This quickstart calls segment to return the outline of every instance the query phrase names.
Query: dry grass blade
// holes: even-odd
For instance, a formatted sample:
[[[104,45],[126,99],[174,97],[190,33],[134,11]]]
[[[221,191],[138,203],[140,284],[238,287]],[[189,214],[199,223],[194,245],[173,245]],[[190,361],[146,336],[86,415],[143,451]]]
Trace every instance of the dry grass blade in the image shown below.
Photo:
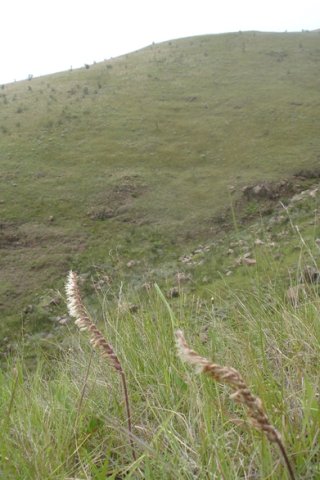
[[[253,426],[263,431],[271,443],[276,443],[280,450],[288,470],[291,480],[295,480],[295,476],[284,446],[280,434],[270,422],[263,408],[262,401],[257,397],[253,395],[240,374],[237,370],[231,367],[218,365],[201,356],[189,347],[185,339],[182,330],[176,331],[176,341],[179,357],[184,361],[194,366],[199,373],[205,373],[215,380],[219,382],[228,384],[235,392],[230,396],[233,400],[246,406]]]
[[[127,419],[133,458],[136,460],[136,455],[132,438],[132,432],[131,413],[127,386],[126,377],[120,362],[111,344],[107,342],[104,336],[96,326],[90,317],[82,301],[81,294],[78,285],[78,277],[76,273],[70,270],[66,284],[67,304],[70,316],[76,318],[75,323],[81,331],[88,331],[90,336],[90,342],[94,348],[97,348],[103,357],[107,358],[115,369],[120,375],[123,387],[124,397],[127,414]]]

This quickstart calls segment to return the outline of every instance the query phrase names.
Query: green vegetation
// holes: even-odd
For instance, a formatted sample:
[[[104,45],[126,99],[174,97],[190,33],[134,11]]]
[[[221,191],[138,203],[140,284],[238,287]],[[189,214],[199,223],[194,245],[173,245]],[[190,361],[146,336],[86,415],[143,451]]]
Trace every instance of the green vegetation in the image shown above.
[[[41,310],[41,297],[51,289],[61,288],[61,281],[71,266],[90,274],[93,265],[99,269],[110,269],[117,256],[124,265],[133,258],[143,260],[150,270],[156,255],[166,260],[183,254],[185,249],[216,234],[215,218],[231,204],[229,187],[234,187],[234,198],[241,196],[241,187],[264,180],[279,180],[302,169],[312,170],[319,163],[318,48],[319,32],[292,34],[263,34],[252,32],[184,39],[151,46],[138,52],[86,68],[3,86],[0,93],[0,221],[2,334],[9,337],[23,323],[44,329],[48,323],[48,312]]]
[[[182,292],[176,300],[166,300],[157,288],[139,300],[137,313],[131,313],[123,291],[116,308],[106,301],[108,293],[100,295],[101,306],[89,309],[96,318],[105,319],[98,324],[118,356],[127,377],[131,406],[136,462],[132,458],[120,379],[108,361],[90,349],[85,333],[70,336],[67,331],[60,345],[60,360],[39,353],[36,370],[29,374],[22,357],[7,366],[6,371],[1,374],[1,473],[6,479],[124,478],[167,479],[220,478],[268,478],[276,480],[289,478],[276,450],[259,433],[250,428],[243,410],[229,399],[229,388],[197,376],[177,359],[174,343],[174,329],[182,327],[198,351],[213,358],[217,363],[234,366],[240,371],[253,392],[261,397],[270,420],[280,432],[298,478],[317,479],[320,473],[319,466],[319,377],[318,373],[320,336],[319,321],[319,299],[316,288],[311,285],[297,309],[283,301],[283,281],[273,268],[272,282],[267,282],[255,267],[239,267],[251,288],[239,288],[220,292],[213,303]],[[300,255],[309,255],[307,243],[301,243]],[[275,261],[271,253],[265,261],[271,264]]]
[[[261,398],[270,420],[281,434],[297,478],[319,479],[319,344],[319,263],[320,231],[318,57],[319,31],[294,34],[263,34],[250,32],[171,41],[86,68],[3,86],[0,91],[0,288],[2,369],[0,375],[0,477],[7,479],[151,479],[288,479],[288,474],[276,448],[249,425],[243,408],[229,399],[230,389],[196,374],[176,357],[174,330],[182,328],[195,351],[219,364],[237,368],[254,394]],[[70,268],[78,272],[81,291],[88,310],[119,358],[128,384],[135,456],[133,460],[120,378],[107,361],[91,348],[85,333],[78,334],[67,312],[63,286]]]

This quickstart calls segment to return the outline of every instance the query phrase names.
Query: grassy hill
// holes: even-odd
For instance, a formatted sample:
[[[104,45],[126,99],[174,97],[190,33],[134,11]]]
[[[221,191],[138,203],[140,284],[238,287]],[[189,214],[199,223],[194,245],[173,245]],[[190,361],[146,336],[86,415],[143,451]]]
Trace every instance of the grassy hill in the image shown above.
[[[251,32],[190,38],[153,45],[132,54],[81,69],[3,86],[0,90],[0,301],[1,312],[0,429],[0,476],[9,480],[124,479],[270,479],[319,478],[319,392],[320,331],[319,326],[320,243],[319,52],[320,32],[269,34]],[[70,267],[79,273],[80,316],[93,319],[114,349],[113,354],[101,339],[92,349],[84,332],[78,336],[67,310],[63,287]],[[174,342],[175,330],[182,328],[195,351],[215,362],[215,382],[203,375],[197,376],[177,358]],[[293,472],[289,473],[273,436],[276,428],[280,435]],[[126,415],[123,376],[131,408],[131,436]],[[232,366],[244,377],[245,385],[235,387]],[[105,359],[98,354],[99,346],[104,345]],[[253,418],[254,430],[246,413]]]
[[[233,193],[232,202],[241,196],[241,187],[265,180],[280,180],[302,169],[311,170],[319,164],[319,32],[268,34],[252,32],[190,38],[153,45],[135,53],[77,70],[2,86],[0,93],[0,222],[2,327],[6,335],[19,325],[27,312],[29,324],[33,315],[37,324],[42,329],[48,313],[41,314],[36,306],[46,301],[46,290],[61,287],[61,280],[71,266],[86,272],[100,268],[113,269],[120,263],[124,265],[133,258],[142,261],[147,269],[156,261],[175,258],[185,252],[189,243],[205,240],[211,236],[216,220],[231,204],[230,189]]]

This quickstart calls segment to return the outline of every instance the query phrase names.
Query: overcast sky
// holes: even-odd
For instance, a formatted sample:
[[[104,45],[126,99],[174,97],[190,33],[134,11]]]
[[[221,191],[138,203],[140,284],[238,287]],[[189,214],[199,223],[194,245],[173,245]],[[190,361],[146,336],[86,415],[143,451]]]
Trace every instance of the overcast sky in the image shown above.
[[[267,31],[294,31],[320,29],[320,0],[156,0],[0,0],[1,23],[0,28],[0,84],[27,78],[29,74],[36,76],[82,66],[86,63],[97,62],[141,48],[155,42],[202,34],[252,30]]]

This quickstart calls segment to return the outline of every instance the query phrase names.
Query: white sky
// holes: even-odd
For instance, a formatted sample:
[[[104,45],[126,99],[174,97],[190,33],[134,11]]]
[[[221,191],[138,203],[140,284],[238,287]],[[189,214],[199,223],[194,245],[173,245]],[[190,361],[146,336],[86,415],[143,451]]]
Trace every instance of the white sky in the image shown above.
[[[252,30],[267,31],[294,31],[320,29],[320,0],[135,0],[0,0],[0,84],[27,78],[30,73],[36,76],[82,66],[86,63],[97,62],[141,48],[155,42],[202,34]]]

